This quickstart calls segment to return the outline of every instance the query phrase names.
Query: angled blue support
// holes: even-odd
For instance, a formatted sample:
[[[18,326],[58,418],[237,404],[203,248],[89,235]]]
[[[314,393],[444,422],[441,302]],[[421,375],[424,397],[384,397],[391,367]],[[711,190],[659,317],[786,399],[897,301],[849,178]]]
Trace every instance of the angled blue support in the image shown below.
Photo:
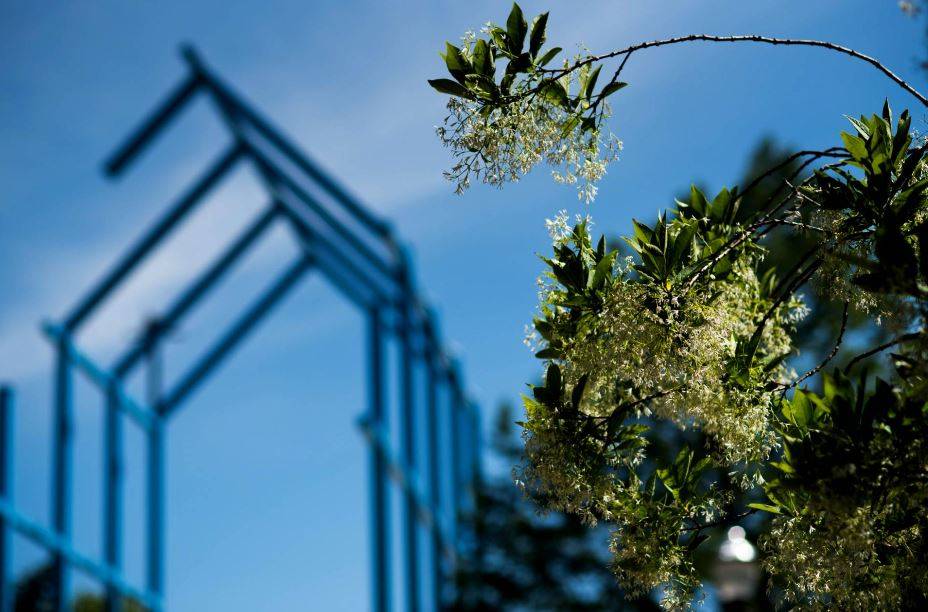
[[[46,322],[42,327],[43,332],[46,336],[59,350],[63,350],[65,354],[64,359],[71,367],[80,371],[102,392],[114,391],[119,399],[117,408],[131,418],[143,429],[147,428],[155,416],[151,409],[137,402],[126,393],[117,377],[98,366],[91,358],[77,348],[71,340],[70,335],[59,326]]]
[[[227,249],[171,306],[157,323],[159,333],[171,329],[180,318],[210,290],[268,229],[278,213],[274,206],[268,206]],[[150,329],[144,329],[132,344],[132,348],[119,358],[113,367],[114,373],[123,378],[145,353],[148,345],[152,338]]]
[[[386,277],[396,277],[396,272],[391,265],[376,254],[362,239],[357,236],[292,179],[271,164],[267,157],[255,147],[246,145],[249,155],[258,165],[262,173],[266,174],[274,183],[278,184],[322,219],[326,226],[330,229],[365,260]]]
[[[46,323],[42,329],[57,351],[54,384],[51,525],[48,529],[16,512],[12,498],[12,391],[0,388],[0,612],[11,612],[10,539],[15,531],[51,553],[55,612],[69,610],[69,569],[76,569],[104,584],[106,611],[118,612],[130,598],[152,612],[164,612],[165,523],[164,508],[166,424],[203,383],[313,267],[365,314],[367,325],[368,408],[359,425],[368,446],[371,534],[371,609],[380,612],[392,609],[394,545],[403,561],[400,599],[408,611],[443,609],[458,562],[470,562],[472,533],[462,528],[463,507],[460,490],[473,492],[480,472],[478,414],[466,398],[459,368],[441,344],[434,315],[417,294],[408,251],[394,239],[390,225],[368,210],[212,73],[190,48],[183,52],[190,70],[186,78],[109,158],[104,169],[111,177],[123,174],[198,95],[206,97],[219,112],[234,142],[77,303],[60,324]],[[188,286],[182,288],[163,314],[147,322],[144,331],[128,341],[110,368],[102,367],[78,345],[77,333],[110,297],[244,158],[257,168],[270,203]],[[165,339],[258,242],[278,218],[285,219],[303,252],[201,356],[171,389],[162,390],[160,349]],[[103,502],[102,559],[93,559],[75,550],[71,544],[73,373],[84,375],[101,395],[103,410]],[[125,580],[122,564],[124,427],[140,428],[146,442],[145,587],[138,587]],[[396,341],[402,355],[392,383],[400,393],[398,441],[387,423],[385,345]],[[146,397],[142,401],[128,392],[123,383],[140,364],[146,367]],[[401,495],[401,537],[391,537],[390,494]],[[424,411],[417,408],[418,371],[425,374]],[[425,562],[419,546],[420,533],[427,538],[429,564]],[[446,438],[451,446],[451,461],[445,461],[439,447]],[[448,499],[442,499],[442,482],[453,481]],[[450,397],[450,406],[439,401],[439,392]],[[425,431],[425,447],[417,445],[419,433]]]
[[[393,242],[390,226],[384,221],[377,218],[351,196],[345,188],[313,162],[258,113],[245,103],[216,75],[210,72],[192,47],[188,46],[182,49],[182,54],[193,72],[227,108],[231,109],[272,144],[312,179],[327,191],[359,221],[386,240]]]
[[[142,238],[117,264],[104,278],[79,304],[67,318],[64,327],[71,332],[75,331],[96,308],[161,241],[168,234],[191,212],[202,199],[234,165],[240,158],[243,152],[242,147],[234,146],[223,154],[159,221]]]
[[[107,175],[112,177],[120,175],[123,170],[157,134],[161,132],[194,95],[202,84],[197,74],[193,73],[183,81],[150,116],[105,163],[104,168]]]
[[[168,417],[179,405],[219,364],[290,291],[312,264],[312,258],[304,254],[284,272],[254,305],[238,319],[206,355],[201,358],[160,402],[157,409],[160,414]]]
[[[323,235],[319,233],[294,209],[293,205],[285,201],[279,201],[278,204],[304,245],[311,253],[319,255],[320,260],[337,261],[340,268],[344,268],[349,277],[360,283],[367,289],[372,292],[381,304],[389,307],[394,298],[391,291],[389,296],[379,282],[377,275],[365,269],[346,256],[343,249],[337,246]]]

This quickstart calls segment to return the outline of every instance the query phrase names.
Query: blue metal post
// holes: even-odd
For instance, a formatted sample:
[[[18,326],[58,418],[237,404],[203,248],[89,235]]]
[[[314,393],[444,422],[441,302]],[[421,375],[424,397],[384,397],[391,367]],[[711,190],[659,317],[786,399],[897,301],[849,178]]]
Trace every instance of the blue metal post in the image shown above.
[[[106,391],[106,398],[104,432],[104,503],[103,524],[104,544],[104,558],[107,565],[116,570],[121,567],[121,522],[122,446],[122,437],[121,416],[118,404],[120,400],[117,386],[120,381],[114,380]],[[111,584],[106,587],[105,612],[120,612],[122,608],[122,596]]]
[[[54,398],[54,436],[52,466],[52,528],[59,537],[70,538],[70,526],[71,460],[72,429],[71,400],[71,376],[67,340],[67,333],[58,342]],[[56,612],[67,612],[69,586],[66,560],[60,552],[56,552],[52,558],[54,608]]]
[[[451,443],[451,463],[450,467],[451,481],[451,501],[450,508],[453,538],[452,547],[457,553],[460,545],[458,528],[460,516],[460,482],[461,448],[460,415],[462,403],[461,390],[459,386],[458,368],[456,363],[452,365],[450,381],[451,387],[451,402],[448,410],[449,428]]]
[[[13,498],[13,441],[12,434],[14,403],[12,388],[0,387],[0,497],[12,508]],[[5,514],[0,514],[0,612],[12,612],[14,589],[12,578],[12,530]]]
[[[390,592],[391,578],[389,570],[389,503],[387,497],[387,480],[383,451],[377,443],[370,441],[370,455],[372,570],[372,611],[377,612],[387,612],[390,607]],[[369,335],[368,339],[369,375],[368,389],[370,405],[369,416],[374,427],[384,427],[386,414],[384,408],[385,387],[383,373],[383,339],[381,313],[374,307],[369,314]]]
[[[398,306],[399,323],[398,329],[401,352],[400,374],[401,382],[401,408],[403,455],[403,463],[408,475],[416,471],[415,436],[415,410],[413,380],[414,357],[412,343],[413,333],[409,301],[411,290],[409,286],[408,268],[404,260],[400,267],[400,281],[404,290]],[[412,487],[408,487],[404,497],[404,515],[406,599],[407,609],[411,612],[417,612],[419,608],[419,570],[418,525],[416,505]]]
[[[147,485],[148,507],[146,536],[147,542],[147,570],[146,585],[148,590],[156,595],[160,603],[163,596],[164,522],[163,514],[164,500],[164,442],[163,433],[164,421],[158,409],[161,401],[162,385],[162,365],[157,343],[157,331],[159,327],[153,321],[149,328],[149,334],[145,341],[146,387],[147,400],[155,415],[147,434]],[[152,610],[149,612],[162,612],[159,610]]]
[[[443,609],[442,590],[442,556],[439,519],[441,505],[439,459],[438,410],[438,374],[431,360],[428,369],[426,419],[428,433],[429,493],[433,524],[431,532],[432,596],[435,611]]]

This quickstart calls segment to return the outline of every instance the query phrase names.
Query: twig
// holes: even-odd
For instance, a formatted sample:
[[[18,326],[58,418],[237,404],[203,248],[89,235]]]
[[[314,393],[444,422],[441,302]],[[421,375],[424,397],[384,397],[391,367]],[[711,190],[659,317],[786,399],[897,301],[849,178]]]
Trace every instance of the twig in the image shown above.
[[[846,329],[847,328],[849,303],[845,301],[844,305],[841,325],[837,341],[829,355],[817,366],[804,374],[791,384],[786,386],[787,389],[797,386],[804,381],[822,370],[838,353],[842,344]]]
[[[711,522],[703,524],[697,524],[693,526],[681,528],[683,532],[692,531],[700,531],[708,528],[715,527],[740,521],[740,520],[757,512],[757,508],[751,508],[746,511],[732,517],[731,517],[726,514],[726,516]]]
[[[601,55],[589,57],[555,73],[551,80],[561,77],[589,64],[623,55],[629,55],[637,51],[649,48],[692,42],[738,43],[742,42],[757,43],[778,46],[805,46],[822,48],[855,58],[871,65],[915,98],[928,109],[928,99],[899,76],[876,59],[845,46],[825,41],[810,39],[792,39],[778,38],[756,35],[742,35],[724,36],[701,34],[690,35],[637,43],[619,50]],[[546,85],[548,81],[542,83],[539,87]]]
[[[867,358],[894,346],[906,342],[917,339],[922,336],[922,331],[905,334],[897,337],[877,347],[854,357],[848,364],[844,370],[849,371],[857,363]]]

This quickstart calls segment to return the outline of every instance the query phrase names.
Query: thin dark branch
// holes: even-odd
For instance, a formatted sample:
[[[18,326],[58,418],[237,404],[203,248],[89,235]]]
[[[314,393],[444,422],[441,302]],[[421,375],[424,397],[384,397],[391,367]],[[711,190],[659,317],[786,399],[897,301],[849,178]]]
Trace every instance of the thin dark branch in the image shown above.
[[[771,306],[765,313],[763,317],[756,327],[754,334],[756,336],[762,334],[767,323],[779,307],[785,302],[787,298],[795,293],[804,283],[808,281],[823,263],[823,259],[820,255],[812,261],[805,270],[799,273],[779,294]],[[815,253],[817,248],[809,252]]]
[[[845,369],[846,371],[850,371],[851,368],[859,362],[896,345],[917,339],[922,336],[922,331],[902,335],[872,349],[856,356],[849,362]]]
[[[727,515],[716,520],[703,524],[697,524],[690,527],[685,527],[681,530],[685,532],[692,531],[700,531],[704,529],[735,523],[746,517],[754,514],[758,510],[755,508],[751,508],[746,511],[734,516],[729,516]]]
[[[690,42],[739,43],[755,43],[779,46],[805,46],[822,48],[852,57],[871,65],[915,98],[928,109],[928,99],[899,76],[876,59],[845,46],[825,41],[810,39],[794,39],[778,38],[756,35],[739,35],[725,36],[700,34],[689,35],[638,43],[606,54],[591,56],[555,73],[552,80],[578,69],[583,66],[622,55],[627,55],[644,49]]]
[[[621,405],[617,407],[607,416],[595,416],[589,417],[589,421],[586,427],[585,435],[592,433],[589,429],[605,425],[608,432],[608,427],[616,421],[626,417],[629,410],[638,406],[666,396],[680,389],[680,387],[674,387],[674,388],[662,390],[642,398]],[[600,420],[602,423],[595,422]]]
[[[823,151],[805,150],[797,152],[789,156],[782,161],[756,177],[742,190],[741,195],[742,198],[750,192],[766,179],[783,168],[787,167],[802,157],[811,156],[810,160],[803,164],[802,168],[806,167],[809,163],[823,157],[838,157],[846,150],[842,147],[833,147]]]
[[[812,376],[824,369],[829,362],[835,358],[839,351],[843,341],[848,321],[849,302],[844,303],[841,326],[837,340],[830,354],[817,366],[810,370],[786,387],[788,388],[795,387]]]

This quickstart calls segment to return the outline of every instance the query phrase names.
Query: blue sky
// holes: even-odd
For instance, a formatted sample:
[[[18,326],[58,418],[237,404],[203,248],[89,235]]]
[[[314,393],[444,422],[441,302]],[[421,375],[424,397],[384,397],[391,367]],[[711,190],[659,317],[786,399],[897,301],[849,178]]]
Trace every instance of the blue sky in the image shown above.
[[[562,208],[585,213],[571,188],[554,185],[543,168],[502,192],[479,186],[458,198],[440,176],[449,159],[432,132],[443,116],[443,100],[428,89],[424,79],[441,75],[440,46],[489,20],[504,21],[509,2],[138,2],[49,3],[0,1],[0,254],[0,377],[18,388],[16,503],[30,516],[46,520],[51,353],[36,330],[42,317],[60,318],[79,295],[221,147],[222,132],[204,104],[190,113],[119,182],[107,182],[99,163],[124,134],[184,73],[175,49],[182,41],[196,44],[206,60],[374,210],[391,219],[414,252],[420,286],[439,311],[445,336],[463,361],[468,385],[487,413],[499,400],[514,400],[539,368],[520,340],[535,305],[535,279],[547,240],[543,220]],[[172,610],[364,609],[367,603],[366,480],[363,445],[353,422],[363,409],[361,318],[315,276],[299,290],[195,396],[171,425],[169,447],[167,603]],[[913,103],[872,68],[818,50],[696,46],[653,50],[634,57],[624,73],[631,86],[616,96],[613,128],[626,143],[622,158],[611,170],[591,211],[600,231],[622,232],[633,216],[649,219],[693,180],[718,188],[739,176],[747,153],[766,134],[799,148],[822,148],[836,144],[844,115],[876,112],[886,95],[898,110]],[[925,85],[917,63],[924,47],[923,24],[903,17],[892,0],[640,2],[605,0],[581,3],[523,2],[526,15],[550,9],[549,40],[567,48],[579,41],[598,52],[640,40],[690,33],[752,33],[833,40],[880,58],[917,86]],[[159,311],[198,261],[219,249],[262,201],[259,188],[246,174],[223,186],[163,255],[150,262],[79,340],[104,363],[146,316]],[[171,339],[168,377],[176,374],[283,262],[292,247],[283,234],[270,241]],[[78,390],[76,542],[89,555],[99,552],[99,398]],[[141,577],[141,483],[139,438],[129,438],[126,566],[132,577]],[[15,552],[22,563],[38,562],[37,551],[19,542]],[[914,126],[924,132],[924,113],[916,109]]]

